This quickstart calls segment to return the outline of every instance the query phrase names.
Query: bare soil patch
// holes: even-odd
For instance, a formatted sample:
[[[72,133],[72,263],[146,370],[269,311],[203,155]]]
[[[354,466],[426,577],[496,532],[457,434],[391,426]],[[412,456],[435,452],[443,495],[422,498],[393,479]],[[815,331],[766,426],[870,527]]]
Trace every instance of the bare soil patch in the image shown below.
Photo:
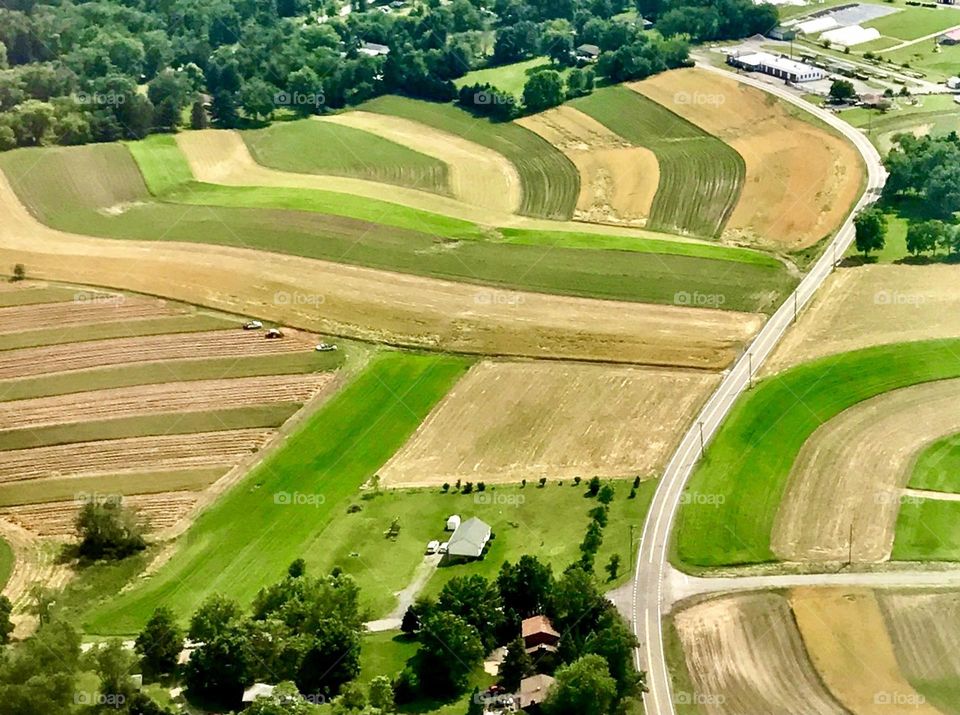
[[[380,472],[385,486],[432,486],[461,479],[470,481],[511,482],[542,477],[647,476],[659,473],[684,428],[718,382],[718,375],[689,371],[618,367],[565,363],[520,363],[485,361],[473,367],[423,423],[411,439]]]
[[[683,69],[656,76],[630,86],[724,141],[742,156],[746,164],[746,178],[741,196],[725,232],[732,238],[746,238],[763,245],[795,250],[812,245],[838,229],[859,195],[864,171],[862,161],[856,149],[840,136],[795,116],[788,106],[760,90],[714,74],[695,69]]]
[[[518,170],[506,157],[481,145],[458,136],[414,121],[395,116],[359,111],[353,111],[326,117],[319,120],[367,131],[442,161],[448,165],[451,188],[454,196],[465,203],[513,214],[519,209],[522,198],[522,189]]]
[[[790,595],[791,606],[810,658],[829,690],[849,711],[858,715],[938,715],[939,711],[927,703],[908,681],[900,669],[881,609],[873,593],[865,589],[840,589],[807,588],[793,590]]]
[[[57,589],[66,584],[72,574],[68,566],[58,561],[57,554],[61,546],[60,542],[39,539],[36,535],[13,522],[6,519],[0,519],[0,535],[10,546],[14,556],[13,571],[2,593],[12,601],[14,608],[14,615],[12,619],[15,625],[14,636],[20,638],[31,634],[35,628],[37,619],[26,612],[30,605],[30,590],[33,585],[38,584],[50,588]]]
[[[44,478],[142,471],[152,471],[208,467],[237,462],[263,446],[274,432],[266,429],[246,429],[220,432],[179,435],[165,435],[82,443],[0,452],[0,483]]]
[[[956,266],[944,265],[911,266],[907,265],[872,265],[839,269],[828,279],[768,361],[766,372],[771,373],[820,357],[876,345],[940,338],[953,338],[960,334],[960,287]]]
[[[182,309],[168,305],[164,300],[122,295],[79,291],[74,301],[4,307],[0,309],[0,334],[15,333],[52,325],[64,327],[96,323],[119,322],[138,319],[171,316],[183,313]]]
[[[182,383],[165,383],[112,389],[0,403],[0,424],[6,429],[31,428],[49,425],[74,423],[146,414],[200,411],[276,403],[304,403],[334,379],[329,373],[295,376],[269,376],[216,380],[206,380]]]
[[[649,214],[659,183],[659,167],[655,154],[648,149],[634,146],[591,117],[570,106],[562,106],[542,113],[519,119],[518,123],[539,135],[562,151],[576,166],[581,176],[581,190],[577,205],[576,218],[587,221],[644,224]]]
[[[684,648],[688,669],[696,691],[687,702],[699,702],[701,712],[711,715],[757,715],[769,713],[803,713],[807,715],[839,715],[846,712],[828,693],[810,662],[786,599],[774,593],[751,593],[713,599],[685,609],[674,616],[676,628]]]
[[[727,366],[736,355],[740,344],[758,331],[764,317],[753,314],[512,292],[289,256],[212,245],[119,241],[86,237],[53,230],[37,222],[20,204],[5,178],[0,176],[0,203],[5,219],[0,225],[0,258],[8,263],[23,262],[38,277],[112,286],[199,304],[236,314],[248,314],[318,332],[356,337],[373,341],[483,354],[566,358],[718,369]],[[323,297],[322,306],[276,301],[277,292]]]
[[[280,354],[313,350],[317,338],[311,334],[293,330],[285,330],[283,340],[266,340],[262,331],[245,331],[237,329],[91,341],[0,352],[0,379],[27,377],[68,371],[93,369],[123,364],[196,358],[237,357]]]
[[[804,445],[792,469],[771,537],[771,548],[779,558],[789,561],[834,561],[879,562],[890,558],[903,488],[909,479],[911,466],[921,450],[936,439],[960,432],[960,412],[956,407],[960,398],[960,379],[918,385],[889,392],[856,405],[818,428]]]

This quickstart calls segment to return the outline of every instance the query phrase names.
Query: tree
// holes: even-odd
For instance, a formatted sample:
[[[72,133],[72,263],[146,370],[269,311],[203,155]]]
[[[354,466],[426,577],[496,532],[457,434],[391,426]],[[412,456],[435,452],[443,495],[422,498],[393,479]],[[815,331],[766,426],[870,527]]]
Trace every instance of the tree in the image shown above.
[[[946,224],[938,220],[931,220],[918,223],[911,223],[908,228],[906,239],[906,245],[909,252],[915,256],[928,251],[935,252],[938,246],[943,245],[943,240],[948,231]]]
[[[611,503],[615,495],[615,489],[610,485],[606,483],[600,490],[598,494],[598,500],[602,504],[606,505]]]
[[[205,108],[204,108],[202,100],[197,99],[193,104],[191,110],[191,116],[190,123],[191,129],[198,130],[209,128],[209,119]]]
[[[308,715],[315,710],[307,701],[302,698],[293,682],[285,681],[278,684],[270,696],[257,698],[249,707],[243,710],[244,715]]]
[[[554,685],[543,704],[543,711],[548,715],[608,715],[616,696],[616,683],[610,675],[606,662],[599,655],[591,654],[582,657],[570,664],[562,667],[556,672]]]
[[[267,118],[271,117],[276,107],[277,87],[255,76],[243,84],[239,97],[240,105],[247,114],[256,118]]]
[[[401,622],[401,631],[406,634],[409,635],[415,634],[420,628],[420,620],[413,606],[409,606],[405,612]]]
[[[13,272],[11,278],[11,282],[17,282],[22,281],[26,279],[26,270],[24,264],[20,263],[16,263],[13,268]]]
[[[617,554],[612,554],[605,568],[608,574],[608,580],[612,581],[616,579],[619,573],[620,561],[620,556]]]
[[[289,565],[287,573],[289,577],[295,579],[305,575],[306,573],[306,563],[304,559],[298,558]]]
[[[502,564],[497,581],[505,613],[510,620],[514,621],[514,628],[519,627],[519,623],[522,619],[543,613],[547,610],[554,587],[554,577],[550,568],[531,555],[523,555],[514,566],[508,561]]]
[[[30,601],[29,612],[37,617],[40,625],[42,626],[50,622],[50,612],[56,600],[56,596],[54,591],[40,583],[33,583],[29,589]]]
[[[220,594],[213,594],[206,599],[193,614],[188,631],[188,636],[192,641],[203,642],[211,640],[226,629],[229,624],[242,617],[242,612],[238,603]]]
[[[232,621],[229,625],[194,650],[185,668],[185,681],[190,697],[227,709],[238,705],[245,686],[252,682],[255,664],[252,660],[247,635],[242,621]]]
[[[857,96],[855,87],[849,80],[841,79],[837,79],[832,82],[829,93],[830,99],[835,102],[839,103],[849,101]]]
[[[83,507],[77,517],[75,525],[80,542],[78,550],[81,557],[92,560],[106,559],[122,559],[145,548],[146,544],[143,535],[141,526],[134,512],[124,507],[119,499],[107,499],[102,501],[94,500],[88,501]]]
[[[471,673],[482,661],[485,651],[479,632],[462,618],[447,612],[439,611],[424,621],[420,636],[421,647],[418,652],[418,674],[420,686],[429,693],[443,695],[460,692],[465,686]]]
[[[168,608],[161,606],[156,609],[137,638],[135,644],[135,649],[141,659],[141,665],[145,674],[154,677],[171,674],[176,668],[179,655],[183,647],[184,634],[178,625],[172,611]]]
[[[0,644],[8,644],[10,636],[14,629],[14,625],[10,618],[13,607],[12,603],[8,597],[4,595],[0,595]]]
[[[527,653],[524,641],[519,637],[508,644],[507,651],[498,671],[498,681],[501,686],[511,693],[519,690],[521,680],[535,673],[534,665],[531,656]]]
[[[373,678],[370,682],[368,689],[368,700],[371,707],[377,709],[382,713],[389,713],[394,711],[395,707],[393,688],[389,678],[382,675]]]
[[[887,227],[883,212],[875,207],[871,207],[860,212],[854,220],[856,234],[855,241],[857,250],[863,253],[864,257],[868,257],[871,251],[880,250],[884,247]]]
[[[634,695],[643,685],[643,676],[636,671],[634,663],[634,654],[639,643],[627,624],[614,610],[608,610],[601,619],[597,628],[587,637],[584,647],[584,652],[599,655],[605,659],[609,673],[616,683],[618,700]]]
[[[135,692],[135,688],[131,676],[136,670],[136,656],[124,646],[122,640],[114,639],[95,648],[90,654],[90,658],[93,662],[95,670],[100,679],[100,696],[107,704],[116,703],[121,705],[129,701]]]
[[[601,486],[601,482],[598,476],[594,476],[589,480],[587,489],[586,496],[592,498],[597,496],[600,490]]]
[[[492,649],[496,642],[496,633],[504,618],[502,610],[502,599],[496,586],[479,575],[456,577],[447,582],[439,594],[437,605],[438,609],[456,615],[478,630],[485,649]]]
[[[595,74],[592,68],[574,68],[569,73],[567,77],[567,94],[568,98],[574,98],[588,95],[593,92],[595,85]]]
[[[562,104],[565,99],[565,90],[562,76],[556,70],[544,70],[533,74],[525,84],[523,95],[524,103],[528,111],[537,112]]]

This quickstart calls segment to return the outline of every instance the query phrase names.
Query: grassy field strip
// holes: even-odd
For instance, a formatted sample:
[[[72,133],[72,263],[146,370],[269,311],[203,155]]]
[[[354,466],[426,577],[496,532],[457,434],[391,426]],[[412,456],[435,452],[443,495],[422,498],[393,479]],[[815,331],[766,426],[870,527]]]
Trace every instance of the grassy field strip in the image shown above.
[[[47,303],[72,301],[77,295],[78,291],[67,287],[55,286],[45,286],[43,287],[31,287],[20,290],[6,290],[0,291],[0,307],[26,306]],[[105,298],[107,294],[103,294]]]
[[[875,28],[884,36],[903,41],[915,40],[922,37],[947,30],[960,25],[960,18],[952,8],[947,7],[924,8],[920,7],[908,7],[898,12],[864,23],[864,27]]]
[[[245,131],[241,134],[251,153],[259,164],[282,171],[351,177],[408,187],[451,196],[448,165],[438,159],[367,131],[334,123],[303,119],[298,121],[275,123],[265,128]]]
[[[903,674],[914,688],[944,715],[960,715],[960,620],[960,595],[956,591],[919,593],[915,591],[895,592],[881,591],[878,596]]]
[[[92,420],[81,423],[0,431],[0,450],[14,450],[57,445],[148,436],[184,434],[225,430],[277,427],[287,420],[300,408],[302,404],[286,402],[239,408],[225,408],[202,411],[178,412],[174,418],[169,414],[142,415],[117,419]]]
[[[729,146],[664,107],[625,87],[611,87],[574,101],[571,105],[595,119],[630,142],[648,148],[656,154],[660,170],[659,186],[651,210],[648,227],[659,230],[714,237],[721,234],[740,197],[745,175],[744,159]]]
[[[866,590],[808,588],[791,590],[789,601],[806,649],[816,670],[828,689],[849,712],[859,715],[942,715],[938,709],[927,703],[908,681],[901,670],[881,609],[873,592]]]
[[[853,405],[815,430],[805,442],[792,467],[771,535],[771,548],[780,560],[791,562],[835,562],[874,563],[890,559],[903,488],[909,479],[912,462],[926,445],[942,436],[960,431],[960,411],[955,409],[960,397],[960,379],[924,383],[886,392]]]
[[[771,536],[790,473],[801,449],[816,429],[844,410],[874,396],[903,387],[960,376],[960,340],[942,340],[881,346],[812,361],[765,379],[738,401],[695,471],[688,486],[688,493],[695,496],[679,509],[675,554],[683,564],[702,567],[774,561],[776,557],[771,548]]]
[[[918,456],[914,464],[908,484],[910,488],[940,492],[955,493],[960,492],[960,434],[954,434],[934,441],[922,452]]]
[[[69,343],[166,334],[173,333],[200,332],[239,327],[239,319],[203,314],[175,316],[120,322],[95,323],[61,328],[57,327],[41,328],[0,335],[0,351],[20,349]]]
[[[483,241],[464,241],[440,251],[437,236],[415,231],[398,231],[381,224],[363,223],[316,213],[189,206],[145,201],[145,186],[139,204],[111,217],[88,203],[71,182],[55,190],[53,182],[82,174],[87,165],[84,155],[57,151],[25,173],[27,153],[17,152],[0,156],[0,163],[21,179],[16,188],[43,220],[59,229],[108,237],[199,242],[243,247],[362,265],[387,270],[550,293],[674,304],[678,293],[723,295],[717,306],[732,310],[770,311],[794,282],[782,265],[747,252],[744,257],[750,263],[727,261],[715,263],[700,256],[564,249],[551,246],[548,236],[538,245],[529,245],[531,234],[517,234],[511,238],[525,243],[505,244]],[[113,157],[118,164],[117,180],[140,173],[128,154]],[[685,243],[676,253],[699,252]],[[652,241],[643,248],[658,249]],[[158,236],[157,225],[167,229]],[[724,258],[739,254],[722,252]],[[102,199],[110,207],[111,198]],[[40,181],[45,174],[51,181]]]
[[[12,334],[35,330],[37,326],[52,325],[62,329],[84,326],[90,323],[106,323],[174,316],[182,311],[167,304],[163,301],[136,297],[114,295],[108,300],[90,300],[78,298],[67,302],[45,303],[34,305],[17,305],[0,308],[0,338],[5,339]]]
[[[900,509],[896,525],[896,534],[892,551],[892,559],[900,561],[960,561],[960,501],[949,499],[918,498],[914,496],[905,497]]]
[[[159,602],[171,606],[182,618],[193,611],[203,598],[217,591],[247,603],[261,586],[275,580],[292,560],[301,556],[314,565],[326,555],[328,542],[323,532],[335,519],[341,522],[346,503],[357,496],[357,490],[411,434],[436,403],[469,367],[469,361],[448,357],[390,353],[375,357],[361,373],[312,415],[284,445],[199,517],[183,538],[176,554],[148,581],[100,606],[85,619],[85,631],[96,634],[137,632]]]
[[[71,393],[164,383],[240,378],[273,375],[294,375],[333,370],[340,366],[342,359],[338,353],[322,353],[313,352],[271,356],[250,356],[192,359],[137,363],[106,368],[0,381],[0,402],[66,395]]]
[[[773,592],[759,592],[711,599],[679,611],[673,619],[685,653],[688,670],[693,681],[697,700],[709,706],[709,713],[803,713],[807,715],[848,715],[847,711],[833,699],[810,662],[786,598]]]
[[[563,153],[537,135],[515,123],[496,123],[476,118],[465,111],[451,105],[432,103],[395,96],[382,96],[364,104],[361,109],[365,111],[397,116],[420,123],[483,145],[503,155],[516,166],[521,181],[523,196],[520,212],[528,216],[566,220],[572,217],[580,191],[580,178],[575,166]]]
[[[199,491],[207,487],[228,471],[231,465],[216,467],[150,472],[133,472],[129,473],[40,479],[12,483],[0,484],[0,507],[74,500],[86,495],[124,495],[149,494],[176,491]]]

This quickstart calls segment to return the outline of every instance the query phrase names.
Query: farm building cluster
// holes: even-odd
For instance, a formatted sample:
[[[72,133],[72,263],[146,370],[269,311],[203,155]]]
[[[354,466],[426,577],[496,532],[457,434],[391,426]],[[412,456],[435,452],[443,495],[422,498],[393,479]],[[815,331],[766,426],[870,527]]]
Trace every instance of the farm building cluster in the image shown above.
[[[472,560],[481,558],[492,536],[491,527],[480,519],[475,517],[462,521],[460,515],[452,515],[446,520],[445,531],[453,532],[448,541],[431,540],[427,545],[426,550],[427,555],[440,554],[452,559],[465,560]]]

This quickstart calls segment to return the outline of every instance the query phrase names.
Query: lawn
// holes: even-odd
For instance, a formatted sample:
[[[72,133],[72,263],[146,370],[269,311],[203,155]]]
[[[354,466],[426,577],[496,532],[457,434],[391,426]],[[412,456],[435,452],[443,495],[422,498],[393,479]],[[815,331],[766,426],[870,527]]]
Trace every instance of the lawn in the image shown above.
[[[960,502],[924,499],[920,500],[906,500],[901,504],[896,526],[896,534],[891,555],[892,560],[903,561],[960,561]]]
[[[716,237],[721,234],[740,196],[746,171],[744,159],[728,145],[655,102],[624,87],[610,87],[595,92],[591,95],[572,102],[572,106],[588,114],[631,143],[648,148],[656,154],[660,169],[660,180],[647,226],[657,230],[686,233],[707,237]]]
[[[19,196],[41,220],[62,230],[113,238],[198,242],[251,248],[479,284],[556,294],[671,304],[679,291],[726,295],[725,310],[772,311],[795,282],[779,262],[755,252],[703,245],[640,239],[627,251],[619,250],[627,238],[511,231],[502,239],[461,240],[430,232],[432,227],[400,229],[383,224],[303,210],[239,208],[247,196],[261,202],[268,195],[303,204],[313,194],[296,190],[236,189],[190,184],[186,191],[200,190],[233,197],[234,207],[197,206],[174,203],[181,193],[167,193],[168,201],[152,201],[146,187],[171,189],[170,176],[180,176],[184,160],[174,147],[152,139],[145,159],[139,148],[134,149],[147,183],[125,147],[106,145],[70,150],[15,151],[0,155],[0,168],[6,169]],[[99,169],[93,191],[80,190],[91,166]],[[447,229],[469,228],[465,238],[479,238],[481,229],[458,221]],[[610,250],[584,249],[592,244],[615,247]]]
[[[167,435],[253,428],[279,427],[302,406],[295,403],[273,403],[265,405],[198,412],[184,412],[146,415],[86,422],[9,430],[0,430],[0,450],[24,449],[36,447],[143,436]]]
[[[334,370],[343,365],[344,351],[331,352],[310,351],[272,355],[251,355],[133,363],[98,369],[49,374],[36,377],[0,381],[0,401],[35,398],[79,392],[158,383],[273,375],[289,375]]]
[[[383,96],[361,105],[361,110],[403,117],[468,139],[500,153],[514,164],[519,172],[523,193],[521,213],[530,216],[553,219],[571,219],[580,192],[580,176],[574,164],[558,149],[534,133],[512,122],[493,122],[478,118],[450,104],[433,103],[394,96]]]
[[[926,79],[933,81],[941,81],[956,74],[958,64],[960,64],[960,45],[949,46],[941,45],[935,50],[935,46],[932,40],[928,42],[923,42],[900,49],[883,53],[883,58],[897,64],[909,66],[909,68],[927,74]],[[959,14],[954,10],[945,10],[946,14],[954,15]]]
[[[770,562],[776,559],[770,547],[770,537],[791,468],[803,444],[820,425],[855,404],[888,391],[921,383],[960,376],[960,340],[939,340],[881,346],[824,358],[796,367],[764,380],[739,399],[689,481],[688,492],[699,496],[680,508],[674,549],[679,562],[687,566],[702,567]]]
[[[345,517],[346,505],[358,496],[358,489],[406,440],[434,406],[469,367],[469,360],[445,356],[390,352],[374,357],[357,377],[313,414],[285,444],[198,518],[181,540],[175,554],[148,580],[118,596],[112,593],[84,617],[84,630],[94,634],[129,634],[137,631],[159,604],[168,605],[185,621],[204,598],[218,591],[247,604],[261,587],[278,579],[292,560],[304,557],[309,567],[318,567],[327,557],[329,540],[325,530]]]
[[[463,77],[455,81],[455,85],[459,88],[466,85],[483,84],[489,83],[501,90],[513,95],[518,98],[522,97],[524,87],[529,78],[540,71],[551,69],[560,71],[565,77],[569,72],[569,68],[558,68],[546,57],[537,57],[530,60],[472,71]]]
[[[953,435],[937,441],[927,447],[919,456],[914,466],[908,486],[917,489],[923,489],[941,492],[960,493],[960,435]]]
[[[944,31],[950,28],[960,25],[960,14],[951,8],[941,7],[928,8],[911,6],[904,6],[900,11],[865,23],[865,27],[877,29],[884,36],[891,37],[904,41],[914,40],[925,36]]]
[[[300,173],[312,173],[351,177],[399,185],[442,194],[450,194],[447,165],[441,161],[366,131],[311,119],[274,123],[266,128],[246,131],[241,134],[251,154],[258,163],[274,169]]]

